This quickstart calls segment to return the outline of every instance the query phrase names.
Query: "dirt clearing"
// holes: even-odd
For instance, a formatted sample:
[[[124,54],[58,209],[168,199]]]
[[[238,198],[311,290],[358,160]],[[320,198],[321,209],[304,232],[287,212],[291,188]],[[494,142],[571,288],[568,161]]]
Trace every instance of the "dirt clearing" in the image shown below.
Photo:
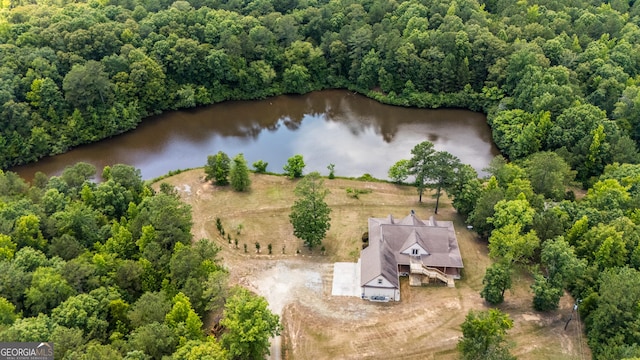
[[[362,235],[367,229],[367,218],[391,215],[398,218],[406,216],[412,208],[420,218],[426,219],[433,214],[434,200],[427,196],[418,204],[415,189],[386,183],[364,182],[340,179],[324,180],[331,193],[326,200],[332,210],[331,228],[323,243],[326,249],[324,256],[318,249],[310,253],[294,235],[288,217],[294,199],[293,190],[295,182],[281,176],[252,174],[252,187],[249,193],[237,193],[228,188],[220,188],[204,182],[204,172],[200,168],[162,180],[175,186],[181,197],[193,207],[194,238],[211,238],[222,248],[221,257],[230,271],[231,283],[242,285],[266,297],[272,310],[281,315],[284,328],[281,340],[275,341],[271,352],[274,359],[458,359],[456,345],[461,335],[460,327],[468,311],[488,308],[479,295],[485,270],[489,263],[486,244],[466,229],[446,198],[442,199],[437,219],[454,221],[464,266],[463,277],[454,288],[436,285],[424,287],[409,287],[407,279],[401,281],[401,301],[397,303],[369,303],[356,297],[332,296],[333,262],[357,262],[362,244]],[[515,324],[508,337],[515,344],[511,352],[520,359],[587,359],[591,356],[584,337],[579,329],[583,325],[574,318],[565,331],[564,326],[571,313],[573,301],[569,296],[563,297],[559,310],[547,313],[534,312],[531,305],[530,277],[516,274],[514,291],[507,293],[500,309],[510,315]],[[347,195],[347,188],[371,191],[354,198]],[[220,234],[216,226],[218,217],[226,233]]]

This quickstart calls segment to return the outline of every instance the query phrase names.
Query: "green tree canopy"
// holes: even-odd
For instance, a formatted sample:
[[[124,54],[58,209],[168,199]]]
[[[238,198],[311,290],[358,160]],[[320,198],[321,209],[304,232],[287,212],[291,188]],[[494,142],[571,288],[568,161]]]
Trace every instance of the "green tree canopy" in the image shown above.
[[[389,168],[388,173],[389,178],[396,183],[400,184],[404,182],[408,178],[409,174],[409,160],[403,159],[398,161],[393,165]]]
[[[230,180],[230,183],[234,190],[239,191],[248,191],[251,184],[251,180],[249,176],[249,171],[246,160],[244,158],[243,154],[237,154],[232,160],[232,162],[229,176]]]
[[[571,170],[570,166],[558,154],[551,152],[539,152],[532,155],[525,161],[524,166],[526,172],[534,191],[539,194],[543,194],[546,197],[558,201],[562,199],[564,195],[566,187],[572,182],[575,176],[575,172]]]
[[[458,343],[458,349],[461,353],[461,358],[467,360],[493,359],[500,360],[515,359],[515,357],[509,353],[509,348],[506,336],[507,331],[513,327],[513,322],[508,315],[503,313],[496,309],[480,312],[470,311],[467,315],[461,327],[463,336]]]
[[[206,176],[206,180],[213,180],[218,185],[227,185],[229,182],[228,178],[231,166],[231,161],[227,154],[221,151],[220,151],[215,155],[211,155],[207,157],[207,163],[204,168]]]
[[[502,303],[504,300],[504,294],[506,290],[511,289],[512,284],[511,275],[511,264],[506,262],[496,262],[487,268],[483,280],[483,284],[484,286],[480,294],[487,302],[493,305]]]
[[[280,334],[281,327],[278,315],[272,314],[265,299],[255,295],[243,288],[236,288],[233,294],[228,300],[225,306],[223,317],[220,323],[227,329],[221,339],[223,347],[228,351],[230,357],[237,359],[260,359],[269,354],[270,343],[269,339]]]
[[[422,202],[422,196],[424,191],[427,186],[428,180],[433,167],[433,157],[436,152],[433,147],[433,143],[426,141],[415,146],[411,151],[412,157],[409,161],[409,173],[415,177],[415,184],[418,189],[419,197],[419,202]]]
[[[287,176],[292,179],[302,177],[303,171],[305,167],[304,159],[303,159],[302,155],[297,154],[289,158],[283,168]]]
[[[289,218],[294,230],[294,235],[303,240],[306,246],[310,249],[320,245],[330,227],[330,216],[331,209],[324,200],[329,191],[323,187],[323,181],[318,172],[312,172],[306,176],[296,185],[295,192],[298,198],[293,204]]]

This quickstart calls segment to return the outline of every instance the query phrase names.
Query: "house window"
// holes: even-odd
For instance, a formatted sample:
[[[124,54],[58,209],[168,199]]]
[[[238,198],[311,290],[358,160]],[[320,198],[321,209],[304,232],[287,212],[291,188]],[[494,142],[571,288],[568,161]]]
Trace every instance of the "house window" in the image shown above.
[[[380,278],[377,280],[378,284],[382,284],[383,280]]]
[[[419,250],[414,248],[413,250],[412,248],[412,255],[418,255]]]

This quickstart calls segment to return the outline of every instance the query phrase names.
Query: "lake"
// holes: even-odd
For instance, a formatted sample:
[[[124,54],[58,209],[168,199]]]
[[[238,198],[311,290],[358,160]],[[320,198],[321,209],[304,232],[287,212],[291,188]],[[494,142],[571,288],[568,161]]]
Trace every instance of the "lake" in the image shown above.
[[[268,161],[267,171],[279,173],[289,157],[301,153],[306,164],[305,172],[318,171],[322,174],[328,174],[327,166],[334,163],[336,176],[357,177],[367,173],[377,178],[386,179],[389,167],[399,160],[411,158],[411,149],[417,144],[426,140],[433,142],[436,150],[449,152],[475,168],[479,173],[499,151],[492,142],[491,133],[484,114],[465,110],[451,109],[428,110],[384,105],[360,95],[344,90],[326,90],[302,95],[289,95],[254,101],[231,101],[190,110],[174,111],[145,119],[138,128],[124,134],[92,144],[81,146],[63,154],[42,159],[38,162],[10,169],[30,181],[38,170],[50,175],[59,175],[65,167],[81,161],[95,165],[99,174],[104,166],[123,163],[139,168],[144,179],[151,179],[165,174],[172,170],[204,166],[208,156],[224,150],[230,157],[242,152],[249,165],[258,160]]]

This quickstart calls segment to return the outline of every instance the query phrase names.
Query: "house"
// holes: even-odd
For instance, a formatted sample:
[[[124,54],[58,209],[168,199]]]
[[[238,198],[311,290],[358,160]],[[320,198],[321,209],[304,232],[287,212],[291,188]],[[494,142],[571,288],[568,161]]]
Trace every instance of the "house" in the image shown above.
[[[420,286],[425,283],[440,282],[450,287],[455,287],[454,279],[460,279],[463,264],[452,221],[436,221],[433,216],[427,221],[422,221],[413,210],[408,216],[400,220],[395,220],[391,214],[385,218],[369,218],[368,225],[369,246],[361,251],[361,278],[362,298],[374,301],[400,301],[400,276],[409,276],[410,286]]]

